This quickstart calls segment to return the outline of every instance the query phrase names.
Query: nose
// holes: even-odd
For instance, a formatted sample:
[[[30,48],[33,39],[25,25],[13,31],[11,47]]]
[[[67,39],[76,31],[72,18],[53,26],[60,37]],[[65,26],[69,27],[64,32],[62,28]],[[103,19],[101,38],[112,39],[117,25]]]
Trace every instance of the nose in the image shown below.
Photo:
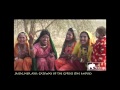
[[[21,41],[25,40],[23,39],[25,38],[20,38]]]
[[[65,36],[68,37],[69,37],[69,35]]]
[[[46,42],[48,39],[49,38],[45,38]]]
[[[84,37],[81,37],[81,40],[84,40]]]

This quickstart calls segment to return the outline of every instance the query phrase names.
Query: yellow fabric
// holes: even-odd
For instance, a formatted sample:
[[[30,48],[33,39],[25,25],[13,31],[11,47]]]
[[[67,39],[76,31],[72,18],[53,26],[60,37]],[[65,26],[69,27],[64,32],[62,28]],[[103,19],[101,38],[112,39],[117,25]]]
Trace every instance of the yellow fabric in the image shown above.
[[[95,42],[95,40],[91,33],[87,31],[86,31],[88,34],[90,38],[89,40],[88,49],[87,56],[89,62],[91,59],[92,50],[92,46]],[[81,46],[80,42],[81,41],[77,42],[77,44],[76,44],[72,53],[73,54],[77,55],[79,59],[81,51],[80,45]],[[83,55],[85,53],[82,49]]]

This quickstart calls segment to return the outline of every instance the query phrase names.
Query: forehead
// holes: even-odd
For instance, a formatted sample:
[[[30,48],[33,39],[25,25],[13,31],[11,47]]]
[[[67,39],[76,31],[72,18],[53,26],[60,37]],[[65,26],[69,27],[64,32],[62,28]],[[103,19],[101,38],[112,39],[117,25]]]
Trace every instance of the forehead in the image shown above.
[[[88,36],[86,32],[84,32],[79,35],[81,36]]]
[[[27,36],[23,33],[21,33],[17,36],[20,37],[25,37]]]
[[[48,37],[50,36],[46,34],[41,37]]]
[[[72,32],[70,31],[68,31],[67,34],[72,34]]]

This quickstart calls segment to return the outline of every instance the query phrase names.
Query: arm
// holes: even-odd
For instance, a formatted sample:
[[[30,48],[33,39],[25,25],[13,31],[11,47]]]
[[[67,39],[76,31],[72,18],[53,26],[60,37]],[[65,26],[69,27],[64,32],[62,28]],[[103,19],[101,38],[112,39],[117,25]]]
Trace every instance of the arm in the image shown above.
[[[50,47],[50,55],[49,53],[50,57],[56,56],[55,55],[54,51],[52,47]]]
[[[99,55],[98,61],[103,62],[104,59],[106,55],[106,44],[104,42],[100,42],[100,49],[98,50],[100,50],[98,54],[98,57]]]
[[[36,48],[33,47],[33,40],[34,38],[32,34],[29,35],[30,41],[29,39],[30,51],[30,56],[33,58],[35,58],[36,50],[37,52]]]
[[[78,55],[80,45],[79,42],[75,45],[75,46],[72,52],[71,59],[72,60],[78,60],[79,59],[77,55]]]
[[[30,46],[30,56],[33,58],[35,58],[35,53],[36,49],[35,51],[32,44]]]
[[[77,55],[79,51],[80,46],[79,41],[75,46],[72,53],[73,55]]]
[[[65,49],[65,45],[63,45],[61,53],[59,58],[61,58],[65,57],[65,51],[64,53]]]
[[[19,58],[18,52],[17,43],[14,48],[14,60],[18,60]]]
[[[91,62],[91,59],[93,48],[94,47],[90,46],[88,52],[88,62]]]

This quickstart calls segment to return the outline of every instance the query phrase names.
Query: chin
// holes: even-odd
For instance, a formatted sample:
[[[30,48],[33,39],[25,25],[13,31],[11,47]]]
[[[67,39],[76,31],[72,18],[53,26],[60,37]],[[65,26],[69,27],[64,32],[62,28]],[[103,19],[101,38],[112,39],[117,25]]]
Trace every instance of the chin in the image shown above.
[[[86,43],[81,43],[82,45],[86,45]]]
[[[47,43],[42,43],[45,45],[47,45]]]
[[[20,43],[21,45],[26,43]]]
[[[70,41],[70,39],[65,39],[68,41]]]

